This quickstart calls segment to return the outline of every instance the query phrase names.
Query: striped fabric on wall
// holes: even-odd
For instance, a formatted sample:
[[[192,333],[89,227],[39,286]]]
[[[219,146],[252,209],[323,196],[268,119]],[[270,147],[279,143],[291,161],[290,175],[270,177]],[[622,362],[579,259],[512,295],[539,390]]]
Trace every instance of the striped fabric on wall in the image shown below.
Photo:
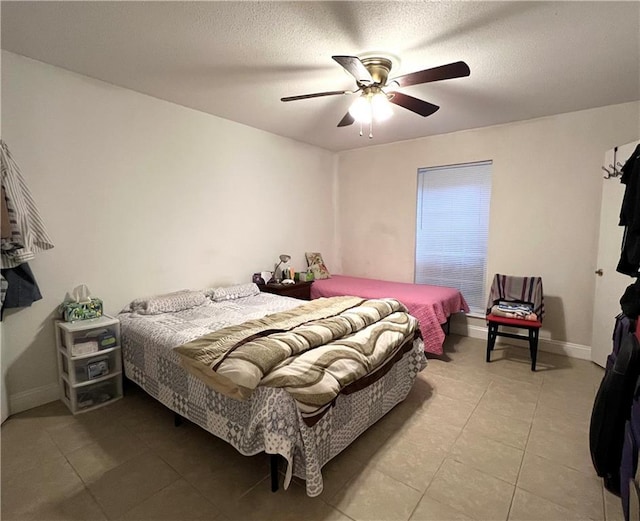
[[[9,218],[10,231],[9,236],[2,238],[2,251],[0,255],[0,264],[3,269],[15,267],[34,258],[36,253],[53,248],[53,244],[47,232],[38,210],[17,164],[13,159],[5,142],[0,139],[0,171],[2,188],[4,193],[6,207]]]

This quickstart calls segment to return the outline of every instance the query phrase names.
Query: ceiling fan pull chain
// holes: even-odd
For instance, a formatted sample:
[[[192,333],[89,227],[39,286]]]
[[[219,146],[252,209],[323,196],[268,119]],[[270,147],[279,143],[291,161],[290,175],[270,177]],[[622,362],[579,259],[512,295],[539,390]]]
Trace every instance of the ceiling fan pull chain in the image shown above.
[[[360,129],[359,136],[363,136],[363,132],[362,123],[360,120],[359,125],[360,123]]]
[[[372,139],[373,137],[372,126],[373,128],[373,118],[370,120],[369,139]]]

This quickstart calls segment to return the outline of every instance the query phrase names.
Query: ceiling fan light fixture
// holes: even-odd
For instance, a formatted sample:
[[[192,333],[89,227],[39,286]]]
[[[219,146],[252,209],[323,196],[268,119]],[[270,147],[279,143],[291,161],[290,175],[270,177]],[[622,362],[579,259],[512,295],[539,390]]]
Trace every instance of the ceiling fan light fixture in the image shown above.
[[[389,119],[393,113],[388,97],[381,91],[374,93],[370,92],[364,93],[356,99],[349,109],[349,112],[356,121],[363,124],[369,124],[373,120],[380,122]]]
[[[280,98],[284,102],[329,96],[361,93],[338,124],[337,127],[346,127],[358,121],[360,128],[360,135],[363,136],[363,125],[369,125],[369,138],[373,138],[373,121],[381,122],[389,118],[393,113],[391,104],[401,107],[423,117],[430,116],[439,110],[439,106],[403,93],[399,89],[410,86],[469,76],[471,71],[468,65],[462,61],[455,62],[414,72],[389,79],[389,74],[397,58],[376,52],[361,56],[337,55],[331,57],[355,80],[357,88],[353,90],[330,91]]]
[[[358,97],[350,107],[349,112],[356,121],[360,123],[367,124],[371,122],[372,118],[372,106],[367,95],[363,95]]]
[[[388,119],[392,116],[393,112],[391,105],[387,96],[383,92],[379,92],[372,96],[370,101],[371,105],[371,110],[373,117],[376,121],[384,121]]]

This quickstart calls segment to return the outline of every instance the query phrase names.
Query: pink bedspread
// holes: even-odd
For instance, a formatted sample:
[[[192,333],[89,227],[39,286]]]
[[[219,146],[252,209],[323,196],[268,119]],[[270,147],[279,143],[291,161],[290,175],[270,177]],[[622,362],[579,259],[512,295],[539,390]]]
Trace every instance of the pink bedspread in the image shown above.
[[[469,308],[460,291],[454,288],[417,284],[393,282],[370,279],[335,275],[328,279],[318,280],[313,282],[311,289],[311,298],[351,295],[366,298],[375,298],[390,297],[401,301],[408,309],[411,314],[418,319],[425,346],[425,351],[434,354],[442,354],[445,335],[441,325],[445,323],[450,315],[461,311],[468,312]]]

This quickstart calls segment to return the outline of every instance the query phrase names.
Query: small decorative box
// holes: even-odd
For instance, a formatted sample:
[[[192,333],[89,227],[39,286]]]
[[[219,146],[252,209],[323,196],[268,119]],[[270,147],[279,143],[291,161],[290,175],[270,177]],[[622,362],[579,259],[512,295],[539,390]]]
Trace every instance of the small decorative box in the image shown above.
[[[103,304],[101,299],[97,298],[92,298],[87,302],[66,302],[61,305],[63,318],[66,322],[72,322],[78,320],[83,320],[97,318],[103,315]]]

